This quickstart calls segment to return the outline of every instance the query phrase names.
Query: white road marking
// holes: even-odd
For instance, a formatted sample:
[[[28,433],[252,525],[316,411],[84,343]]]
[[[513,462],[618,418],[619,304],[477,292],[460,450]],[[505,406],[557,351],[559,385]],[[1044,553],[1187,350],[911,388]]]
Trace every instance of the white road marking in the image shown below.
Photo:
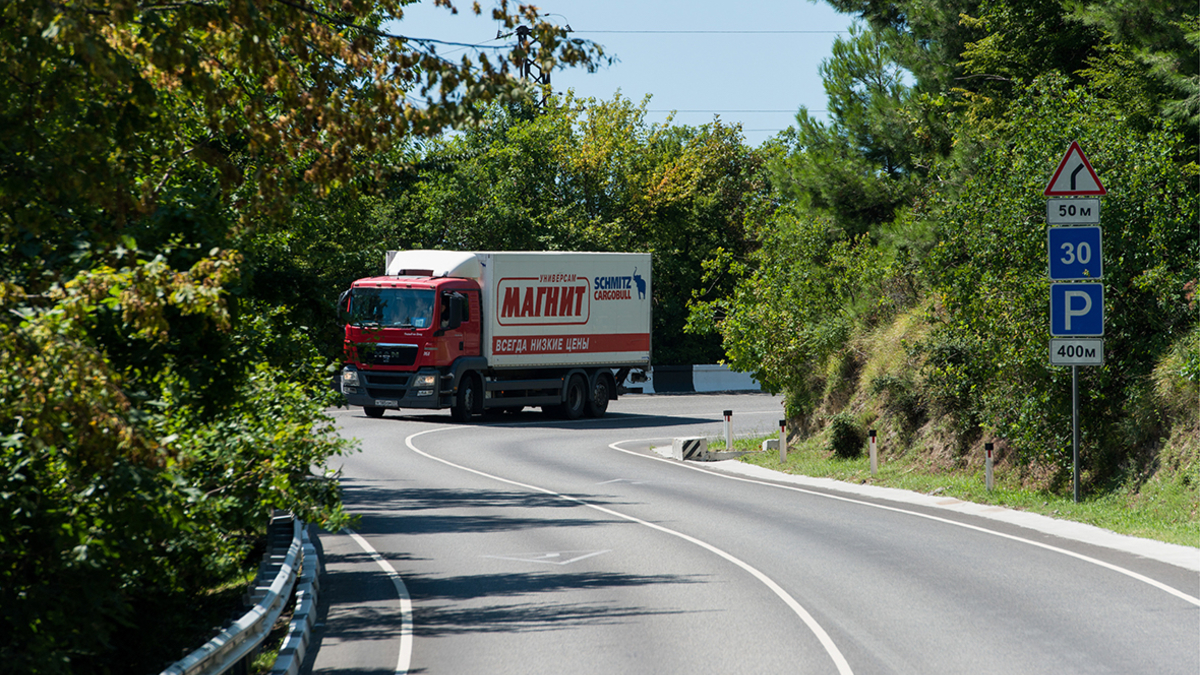
[[[1196,606],[1200,607],[1200,598],[1194,597],[1165,584],[1123,567],[1065,549],[1040,542],[937,516],[849,497],[831,494],[773,482],[739,476],[735,476],[673,460],[644,454],[618,447],[622,443],[633,443],[656,439],[630,439],[610,444],[609,447],[620,452],[657,461],[662,461],[696,471],[732,480],[789,490],[806,494],[918,517],[1008,539],[1065,555],[1114,571],[1164,591]],[[945,503],[958,503],[957,499]]]
[[[403,580],[393,566],[385,559],[359,534],[348,529],[342,530],[357,542],[359,546],[373,558],[380,568],[388,575],[396,589],[400,604],[401,618],[400,645],[396,668],[393,675],[407,675],[410,667],[413,647],[413,620],[411,599]]]
[[[725,551],[699,539],[641,519],[567,495],[544,488],[507,479],[451,462],[420,450],[413,443],[413,439],[426,434],[458,429],[458,427],[445,427],[427,430],[410,435],[405,440],[406,445],[415,453],[448,466],[492,480],[573,502],[585,507],[674,536],[707,550],[741,568],[766,586],[790,608],[804,623],[818,640],[834,663],[840,675],[853,675],[852,671],[847,661],[828,634],[804,608],[782,587],[759,570]]]
[[[610,550],[601,550],[599,551],[568,551],[544,553],[533,553],[502,555],[485,555],[480,557],[485,558],[543,564],[550,564],[563,566],[612,551]],[[568,558],[563,558],[564,555],[572,555]]]

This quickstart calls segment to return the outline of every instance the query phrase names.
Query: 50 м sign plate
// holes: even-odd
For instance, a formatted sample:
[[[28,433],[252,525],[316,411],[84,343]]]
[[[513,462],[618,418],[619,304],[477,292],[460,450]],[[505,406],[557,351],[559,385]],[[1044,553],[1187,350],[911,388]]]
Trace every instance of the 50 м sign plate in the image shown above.
[[[1100,208],[1101,200],[1097,198],[1049,198],[1047,202],[1047,223],[1051,225],[1092,225],[1100,223]]]

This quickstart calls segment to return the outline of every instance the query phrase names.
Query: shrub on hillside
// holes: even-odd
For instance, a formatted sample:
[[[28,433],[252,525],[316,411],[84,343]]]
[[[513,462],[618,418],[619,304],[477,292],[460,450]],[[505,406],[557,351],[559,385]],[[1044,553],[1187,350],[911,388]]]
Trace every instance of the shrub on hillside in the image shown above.
[[[837,457],[847,459],[857,458],[861,455],[865,437],[857,420],[850,413],[842,412],[832,416],[829,421],[828,449]]]

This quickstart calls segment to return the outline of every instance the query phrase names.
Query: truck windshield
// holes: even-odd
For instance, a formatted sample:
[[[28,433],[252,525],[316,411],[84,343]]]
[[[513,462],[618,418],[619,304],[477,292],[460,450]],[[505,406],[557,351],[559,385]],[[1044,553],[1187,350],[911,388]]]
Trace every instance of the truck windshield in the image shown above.
[[[355,288],[352,292],[349,310],[351,324],[357,326],[424,328],[431,325],[434,294],[433,290],[398,289],[392,288]]]

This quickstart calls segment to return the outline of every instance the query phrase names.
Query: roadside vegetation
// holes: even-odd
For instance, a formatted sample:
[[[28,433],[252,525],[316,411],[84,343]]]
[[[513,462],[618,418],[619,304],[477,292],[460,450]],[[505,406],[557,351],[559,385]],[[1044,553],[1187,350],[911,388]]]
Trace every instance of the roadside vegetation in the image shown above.
[[[755,148],[721,119],[696,127],[645,122],[647,101],[547,98],[509,77],[525,55],[545,68],[604,64],[604,50],[541,21],[537,8],[498,6],[505,25],[533,24],[538,50],[446,62],[427,41],[386,33],[405,1],[152,4],[15,0],[0,7],[0,546],[0,673],[150,672],[197,645],[166,617],[243,574],[273,508],[334,528],[349,523],[329,461],[355,446],[339,437],[326,410],[339,401],[327,386],[341,356],[334,301],[353,279],[379,272],[386,249],[648,250],[654,257],[654,361],[660,365],[725,361],[785,396],[792,435],[826,471],[857,471],[859,459],[821,460],[821,443],[881,430],[888,480],[918,480],[964,495],[977,476],[981,443],[994,442],[1001,453],[1001,495],[1029,488],[1031,502],[1069,513],[1070,372],[1047,364],[1045,181],[1071,140],[1079,140],[1104,184],[1106,363],[1081,372],[1085,503],[1159,517],[1172,540],[1196,545],[1200,360],[1196,290],[1200,257],[1198,17],[1185,3],[982,0],[948,6],[936,0],[828,1],[861,19],[824,62],[828,122],[799,111],[796,127]]]
[[[838,480],[849,483],[895,488],[982,504],[990,504],[1089,524],[1123,534],[1194,547],[1200,546],[1200,502],[1197,492],[1195,467],[1200,459],[1200,449],[1194,429],[1188,438],[1173,439],[1159,454],[1164,467],[1130,477],[1127,481],[1089,494],[1077,504],[1069,490],[1051,489],[1052,476],[1038,476],[994,449],[994,490],[987,491],[982,446],[956,457],[900,445],[901,439],[886,436],[877,438],[879,465],[877,474],[872,477],[866,443],[858,444],[850,457],[841,456],[832,448],[833,426],[826,432],[791,441],[786,462],[780,463],[777,450],[761,451],[762,441],[776,436],[735,439],[735,450],[752,452],[739,460],[784,473]]]
[[[939,4],[913,0],[866,8],[867,29],[840,41],[824,68],[833,119],[827,124],[805,120],[783,139],[782,153],[768,163],[774,187],[792,198],[752,230],[758,245],[748,257],[720,256],[707,263],[710,278],[738,279],[731,295],[693,303],[689,330],[720,333],[732,367],[753,372],[768,389],[785,394],[790,429],[804,448],[828,443],[830,456],[855,457],[871,427],[880,432],[888,458],[904,477],[951,489],[979,471],[983,443],[995,443],[1005,485],[1031,490],[1030,503],[1058,504],[1071,494],[1071,369],[1050,366],[1045,184],[1072,139],[1080,142],[1108,191],[1100,214],[1104,237],[1105,365],[1080,368],[1082,507],[1050,508],[1065,515],[1108,503],[1113,527],[1129,531],[1136,513],[1175,540],[1197,547],[1200,389],[1196,285],[1200,248],[1197,144],[1200,115],[1196,70],[1197,18],[1159,5],[1045,3],[1020,13],[1009,3],[983,3],[972,11],[943,12]],[[853,475],[854,458],[804,470]]]

